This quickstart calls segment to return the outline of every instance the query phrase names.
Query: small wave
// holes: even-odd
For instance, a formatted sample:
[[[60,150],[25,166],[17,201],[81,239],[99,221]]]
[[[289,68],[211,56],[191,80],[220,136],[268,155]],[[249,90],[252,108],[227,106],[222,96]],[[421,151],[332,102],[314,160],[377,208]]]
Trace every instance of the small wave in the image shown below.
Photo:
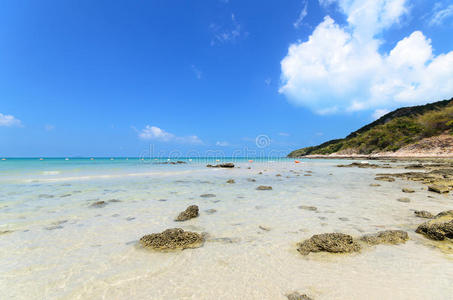
[[[42,174],[45,175],[50,176],[48,175],[52,176],[50,175],[56,175],[60,174],[60,171],[43,171]]]

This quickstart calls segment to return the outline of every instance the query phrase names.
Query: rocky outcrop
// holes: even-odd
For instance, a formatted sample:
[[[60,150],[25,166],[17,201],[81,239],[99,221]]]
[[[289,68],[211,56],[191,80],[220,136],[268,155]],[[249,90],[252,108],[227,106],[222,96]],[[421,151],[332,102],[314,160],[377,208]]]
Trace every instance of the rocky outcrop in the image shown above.
[[[181,250],[191,248],[197,248],[203,246],[204,239],[202,235],[194,232],[189,232],[184,230],[180,228],[173,228],[165,230],[161,233],[156,233],[143,236],[140,240],[140,244],[146,248],[163,251],[170,250]]]
[[[340,233],[326,233],[314,235],[310,238],[300,243],[297,250],[303,255],[307,255],[312,252],[322,252],[341,253],[345,253],[358,252],[361,248],[359,244],[353,240],[352,236],[346,234]]]
[[[235,180],[234,179],[230,179],[225,182],[229,184],[234,184],[235,182]]]
[[[449,193],[449,188],[445,186],[435,185],[432,185],[428,186],[428,191],[430,191],[442,194],[445,193]]]
[[[373,234],[368,234],[361,237],[360,240],[364,242],[369,245],[388,244],[392,244],[394,245],[404,243],[409,239],[407,232],[400,230],[385,230],[387,231],[383,231]]]
[[[433,219],[422,224],[417,227],[416,232],[424,235],[428,238],[434,240],[442,241],[448,239],[450,240],[453,239],[453,210],[451,210],[442,212],[437,215]]]
[[[197,205],[192,205],[188,207],[187,207],[185,211],[181,212],[175,220],[176,221],[185,221],[194,218],[198,217],[199,213],[199,209]]]

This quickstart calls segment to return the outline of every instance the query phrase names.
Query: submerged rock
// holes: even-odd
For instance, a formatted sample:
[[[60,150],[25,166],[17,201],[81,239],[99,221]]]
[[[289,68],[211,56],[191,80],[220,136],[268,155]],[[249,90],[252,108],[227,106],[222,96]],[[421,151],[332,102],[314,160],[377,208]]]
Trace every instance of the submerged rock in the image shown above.
[[[385,181],[390,182],[394,182],[395,180],[394,178],[387,176],[378,176],[374,178],[376,179],[374,180]]]
[[[398,198],[397,201],[405,203],[409,203],[410,202],[410,198],[404,197],[400,198]]]
[[[107,202],[105,201],[100,200],[102,201],[97,201],[91,204],[90,206],[95,208],[99,208],[103,207],[107,205]]]
[[[258,226],[259,228],[260,229],[264,231],[271,231],[271,228],[269,227],[264,226],[260,225]]]
[[[402,188],[402,192],[407,193],[414,193],[415,191],[415,190],[408,188]]]
[[[256,182],[256,179],[252,178],[248,178],[247,181],[252,182]]]
[[[348,253],[360,251],[360,245],[353,240],[352,236],[346,234],[340,233],[325,233],[315,235],[299,244],[297,250],[303,255],[307,255],[311,252],[320,252],[343,253]]]
[[[392,244],[394,245],[404,243],[409,239],[407,232],[400,230],[385,230],[387,231],[383,231],[373,234],[368,234],[361,237],[360,240],[365,242],[369,245],[386,244]]]
[[[270,186],[261,186],[263,185],[259,186],[255,189],[260,190],[272,190],[272,187]]]
[[[433,220],[428,221],[418,226],[416,232],[424,235],[428,238],[433,240],[437,240],[442,241],[446,239],[453,239],[453,210],[451,210],[442,212],[435,216]]]
[[[173,228],[165,230],[161,233],[156,233],[143,236],[140,240],[140,244],[144,247],[162,251],[169,250],[196,248],[203,246],[204,239],[202,235],[194,232],[185,231],[180,228]]]
[[[234,184],[235,182],[235,180],[234,179],[230,179],[225,182],[229,184]]]
[[[289,299],[287,300],[314,300],[305,294],[299,294],[298,292],[294,292],[285,296]]]
[[[200,195],[200,197],[205,198],[209,198],[216,197],[216,195],[214,194],[204,194]]]
[[[377,187],[382,186],[380,184],[372,183],[369,185],[372,187]]]
[[[311,211],[316,211],[317,209],[318,208],[314,206],[310,206],[300,205],[302,206],[298,206],[298,208]]]
[[[185,221],[193,218],[198,217],[199,213],[199,209],[197,205],[192,205],[188,207],[187,207],[185,211],[181,212],[175,220],[176,221]]]
[[[209,215],[212,214],[216,213],[218,211],[215,209],[209,209],[205,210],[205,213]]]
[[[431,213],[427,211],[423,210],[421,211],[414,211],[415,216],[421,218],[427,218],[429,219],[434,218],[434,215]]]

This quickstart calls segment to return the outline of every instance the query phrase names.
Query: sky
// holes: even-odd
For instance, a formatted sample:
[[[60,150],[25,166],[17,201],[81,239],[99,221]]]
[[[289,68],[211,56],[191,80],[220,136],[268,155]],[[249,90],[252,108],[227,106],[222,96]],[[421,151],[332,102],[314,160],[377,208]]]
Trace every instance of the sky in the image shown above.
[[[295,149],[342,137],[396,108],[453,98],[453,1],[397,0],[255,0],[98,0],[39,0],[4,0],[0,10],[0,157],[128,156],[199,155],[218,153],[229,155],[270,153],[284,155]]]

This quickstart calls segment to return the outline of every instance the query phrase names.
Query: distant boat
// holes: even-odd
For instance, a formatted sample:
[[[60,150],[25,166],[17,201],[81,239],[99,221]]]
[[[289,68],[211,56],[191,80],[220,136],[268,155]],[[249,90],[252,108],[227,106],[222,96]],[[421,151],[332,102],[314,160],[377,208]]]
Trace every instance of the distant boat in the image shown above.
[[[70,158],[65,158],[66,161],[70,160],[68,159]]]
[[[90,158],[90,160],[94,160],[94,158]]]
[[[115,159],[113,158],[109,159],[113,161]]]
[[[45,159],[41,158],[39,160],[41,161]]]
[[[2,161],[6,161],[6,158],[2,158]]]
[[[189,161],[192,161],[192,159],[189,159]]]

